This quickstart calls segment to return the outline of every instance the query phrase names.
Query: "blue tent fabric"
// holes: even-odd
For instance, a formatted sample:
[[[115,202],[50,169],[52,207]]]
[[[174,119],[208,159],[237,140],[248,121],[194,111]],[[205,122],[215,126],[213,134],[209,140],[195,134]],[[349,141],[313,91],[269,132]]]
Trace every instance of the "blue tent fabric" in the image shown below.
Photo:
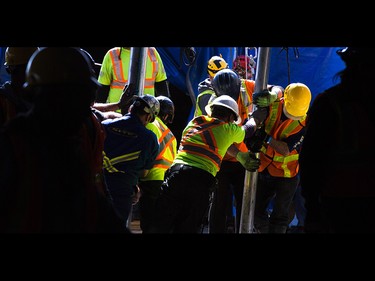
[[[182,91],[188,94],[188,88],[186,84],[187,75],[189,68],[185,63],[186,62],[181,55],[183,47],[163,47],[165,48],[156,47],[163,61],[164,66],[167,72],[168,80]],[[189,78],[193,88],[195,95],[197,95],[197,91],[198,83],[203,80],[207,77],[207,63],[211,56],[218,55],[222,55],[225,60],[228,60],[232,58],[231,53],[233,48],[207,47],[202,47],[198,48],[194,48],[196,53],[196,58],[194,64],[190,68],[189,74],[188,78]]]
[[[287,61],[287,56],[286,51],[281,48],[272,48],[271,53],[269,75],[269,84],[274,84],[286,87],[289,83],[296,82],[300,82],[306,84],[311,90],[313,98],[314,99],[316,95],[339,82],[338,77],[336,80],[335,76],[338,72],[344,69],[345,64],[335,52],[341,47],[324,47],[320,48],[312,47],[305,47],[301,48],[297,48],[296,56],[293,48],[288,48],[289,56]],[[288,73],[288,67],[289,69],[289,76]]]
[[[334,79],[335,75],[345,67],[344,63],[335,52],[342,47],[272,47],[270,54],[269,76],[268,80],[269,84],[279,85],[285,87],[292,82],[298,82],[305,83],[310,89],[312,93],[312,100],[317,94],[338,83],[338,79]],[[209,59],[214,55],[221,55],[228,63],[229,67],[232,67],[232,63],[236,54],[244,54],[244,47],[195,47],[196,55],[196,59],[193,65],[189,68],[184,62],[181,56],[182,47],[157,47],[163,61],[168,77],[169,82],[188,95],[189,95],[189,80],[191,84],[191,89],[196,97],[198,93],[198,83],[207,77],[206,67]],[[192,114],[188,117],[191,118]]]
[[[11,80],[10,79],[10,75],[7,73],[4,65],[5,61],[5,55],[6,47],[0,47],[0,85],[1,85],[7,81]]]
[[[276,47],[272,47],[269,70],[269,83],[280,85],[285,87],[291,82],[301,82],[306,84],[312,92],[313,96],[334,85],[339,82],[334,80],[335,74],[344,69],[345,65],[335,51],[342,47],[298,47],[292,48]],[[206,67],[207,63],[211,56],[221,54],[231,68],[235,53],[235,47],[199,47],[194,49],[196,50],[196,59],[195,64],[191,67],[189,76],[195,95],[197,95],[197,87],[198,83],[207,77]],[[161,56],[165,66],[169,81],[182,91],[188,94],[188,89],[186,83],[186,76],[188,68],[181,60],[180,55],[181,47],[168,47],[160,48],[159,46],[158,50]],[[289,54],[287,59],[287,50]],[[295,55],[295,49],[297,54]]]

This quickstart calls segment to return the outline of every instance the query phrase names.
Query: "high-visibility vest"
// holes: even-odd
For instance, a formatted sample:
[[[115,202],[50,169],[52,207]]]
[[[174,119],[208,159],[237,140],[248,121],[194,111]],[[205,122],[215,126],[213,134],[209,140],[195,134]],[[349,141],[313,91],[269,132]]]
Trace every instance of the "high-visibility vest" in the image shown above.
[[[260,172],[267,169],[271,176],[278,177],[290,178],[297,175],[299,170],[299,153],[294,149],[287,155],[285,156],[279,153],[270,146],[271,145],[264,144],[261,150],[260,156],[261,164],[258,170]],[[305,127],[306,121],[306,115],[300,120],[295,120],[289,119],[282,121],[280,121],[283,109],[283,98],[274,102],[270,107],[270,113],[265,122],[265,132],[273,138],[273,139],[282,141],[289,137],[289,136],[297,133]]]
[[[119,102],[124,86],[128,83],[130,60],[130,50],[120,47],[115,47],[108,51],[103,60],[98,80],[101,84],[110,86],[110,89],[107,101],[108,103]],[[159,54],[154,47],[148,47],[147,53],[144,88],[144,94],[154,95],[155,91],[154,84],[156,82],[162,81],[167,79],[165,69]],[[121,59],[119,58],[120,54],[121,49]]]
[[[171,130],[164,123],[159,117],[156,117],[154,122],[148,124],[146,127],[154,132],[158,138],[159,146],[159,153],[156,158],[152,169],[150,169],[146,177],[140,179],[141,181],[158,180],[164,180],[164,175],[166,170],[170,167],[174,160],[177,152],[177,141]]]
[[[223,157],[232,143],[238,143],[242,142],[245,136],[245,132],[243,128],[233,123],[227,123],[215,118],[203,115],[191,120],[183,132],[178,152],[174,163],[181,163],[186,164],[200,168],[210,173],[215,177],[220,168]]]
[[[197,96],[196,101],[196,105],[195,109],[194,116],[195,117],[203,115],[206,115],[206,113],[202,111],[202,109],[206,110],[205,109],[206,104],[202,104],[205,103],[201,101],[204,96],[205,98],[209,97],[208,100],[210,100],[212,96],[216,97],[215,92],[211,89],[207,88],[207,89],[203,91]]]

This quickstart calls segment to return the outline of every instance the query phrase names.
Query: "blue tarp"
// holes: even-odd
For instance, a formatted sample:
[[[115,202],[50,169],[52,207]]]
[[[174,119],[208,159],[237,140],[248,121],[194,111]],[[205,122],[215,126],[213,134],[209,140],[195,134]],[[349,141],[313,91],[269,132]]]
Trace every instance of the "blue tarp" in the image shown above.
[[[269,84],[281,85],[285,88],[290,82],[301,82],[306,84],[311,89],[313,100],[317,94],[339,82],[334,76],[345,67],[344,63],[335,52],[342,47],[271,47],[269,73],[268,80]],[[227,61],[230,67],[236,54],[244,53],[244,47],[195,47],[196,55],[196,60],[189,72],[189,77],[194,95],[197,96],[197,84],[208,76],[206,70],[208,60],[214,55],[221,55]],[[181,58],[181,47],[157,47],[165,66],[169,81],[183,92],[189,95],[188,86],[186,80],[189,67],[185,65],[184,61]]]
[[[5,59],[5,55],[6,47],[0,47],[0,85],[1,85],[7,81],[10,80],[10,76],[6,71],[4,65]]]

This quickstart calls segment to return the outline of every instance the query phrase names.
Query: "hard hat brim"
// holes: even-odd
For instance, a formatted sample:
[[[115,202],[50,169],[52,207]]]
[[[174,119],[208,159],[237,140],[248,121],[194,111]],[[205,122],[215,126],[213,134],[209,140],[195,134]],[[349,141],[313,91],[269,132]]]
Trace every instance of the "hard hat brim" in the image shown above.
[[[237,113],[233,111],[233,109],[226,105],[223,104],[219,105],[225,107],[229,109],[236,115],[237,119],[234,123],[238,125],[239,124],[241,124],[242,120],[242,119]],[[212,104],[210,103],[205,106],[205,110],[207,113],[207,115],[211,116],[212,112],[211,107]]]
[[[300,120],[305,116],[296,116],[289,114],[287,110],[285,104],[283,107],[283,111],[284,113],[289,119],[294,120]]]

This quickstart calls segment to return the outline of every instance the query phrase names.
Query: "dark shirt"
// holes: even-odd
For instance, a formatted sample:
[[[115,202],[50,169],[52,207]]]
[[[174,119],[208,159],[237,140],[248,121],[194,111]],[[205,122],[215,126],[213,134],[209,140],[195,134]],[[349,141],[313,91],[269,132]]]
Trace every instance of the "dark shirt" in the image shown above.
[[[114,168],[118,170],[117,176],[121,175],[122,180],[125,184],[133,186],[137,184],[140,173],[144,169],[148,170],[152,168],[155,159],[159,151],[159,146],[157,138],[155,134],[144,126],[139,118],[135,115],[129,113],[120,118],[104,120],[102,123],[106,132],[106,138],[104,146],[106,157],[113,160],[112,164]],[[110,176],[112,174],[106,171],[106,176]],[[117,162],[114,158],[120,159]]]

